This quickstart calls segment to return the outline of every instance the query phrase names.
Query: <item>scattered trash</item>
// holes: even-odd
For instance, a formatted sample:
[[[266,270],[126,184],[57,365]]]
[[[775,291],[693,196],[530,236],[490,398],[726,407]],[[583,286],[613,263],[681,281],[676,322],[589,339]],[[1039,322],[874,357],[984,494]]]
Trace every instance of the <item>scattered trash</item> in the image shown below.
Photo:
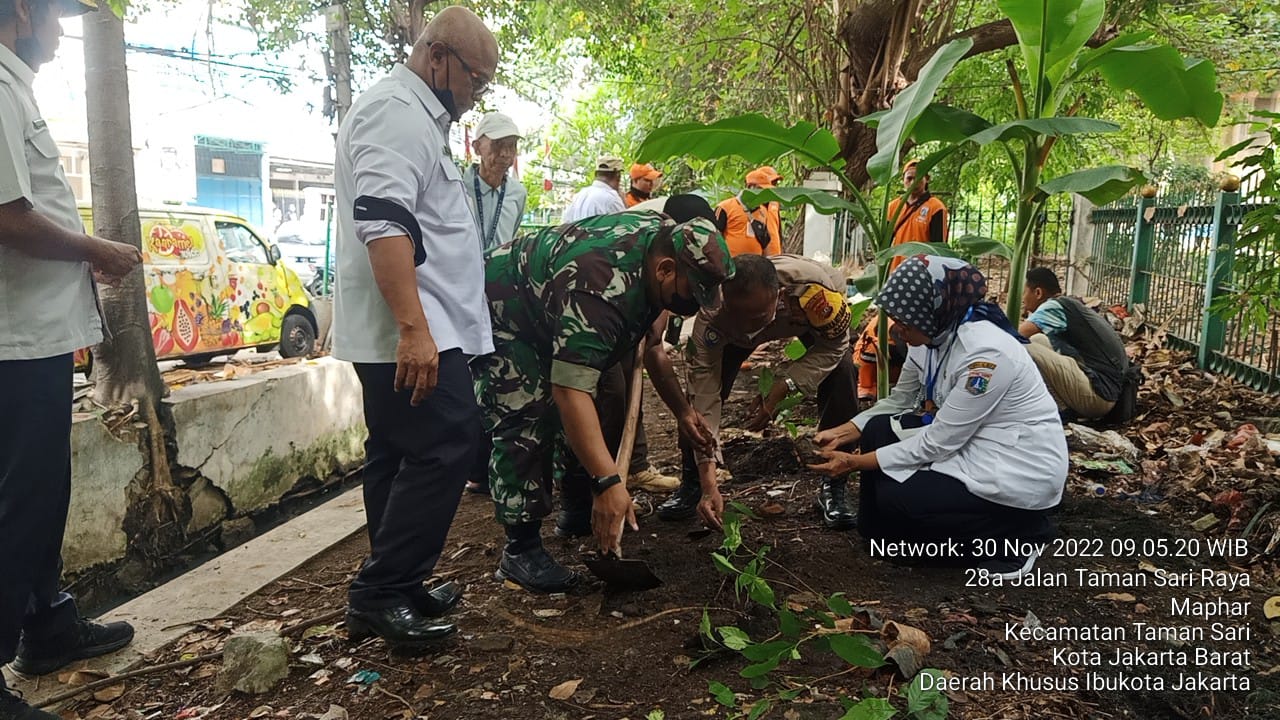
[[[367,688],[382,678],[379,672],[368,670],[360,670],[352,675],[346,682],[349,684],[354,684],[361,685]]]

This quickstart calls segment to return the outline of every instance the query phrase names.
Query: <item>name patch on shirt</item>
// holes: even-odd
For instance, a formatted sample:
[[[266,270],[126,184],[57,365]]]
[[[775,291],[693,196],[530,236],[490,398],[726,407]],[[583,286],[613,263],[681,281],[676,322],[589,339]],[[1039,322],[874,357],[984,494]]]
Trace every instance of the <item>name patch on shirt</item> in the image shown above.
[[[988,390],[991,377],[996,367],[994,363],[983,361],[977,361],[969,364],[964,386],[966,391],[975,396],[983,394]]]

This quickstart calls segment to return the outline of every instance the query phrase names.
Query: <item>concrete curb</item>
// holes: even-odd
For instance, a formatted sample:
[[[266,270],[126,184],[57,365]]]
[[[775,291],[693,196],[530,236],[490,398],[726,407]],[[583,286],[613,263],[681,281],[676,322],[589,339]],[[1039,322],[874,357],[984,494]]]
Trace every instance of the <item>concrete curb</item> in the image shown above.
[[[220,615],[249,596],[364,528],[365,522],[362,488],[356,487],[300,516],[238,547],[117,608],[100,619],[104,621],[124,620],[132,623],[136,631],[135,640],[128,648],[112,655],[75,664],[71,668],[85,668],[116,675],[143,664],[146,656],[188,632],[190,623]],[[9,686],[22,692],[29,703],[37,703],[67,689],[52,677],[24,679],[14,674],[6,667],[4,671]]]

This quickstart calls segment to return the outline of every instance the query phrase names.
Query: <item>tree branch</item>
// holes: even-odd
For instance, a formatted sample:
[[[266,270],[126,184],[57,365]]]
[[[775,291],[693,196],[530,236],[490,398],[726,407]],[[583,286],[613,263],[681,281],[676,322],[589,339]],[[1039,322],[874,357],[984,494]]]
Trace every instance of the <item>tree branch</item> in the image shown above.
[[[1011,23],[1007,20],[999,20],[986,23],[950,36],[931,46],[920,50],[909,57],[903,67],[903,74],[909,81],[914,81],[923,67],[942,46],[954,40],[965,38],[973,38],[974,44],[965,57],[971,57],[1012,46],[1017,43],[1017,36]]]

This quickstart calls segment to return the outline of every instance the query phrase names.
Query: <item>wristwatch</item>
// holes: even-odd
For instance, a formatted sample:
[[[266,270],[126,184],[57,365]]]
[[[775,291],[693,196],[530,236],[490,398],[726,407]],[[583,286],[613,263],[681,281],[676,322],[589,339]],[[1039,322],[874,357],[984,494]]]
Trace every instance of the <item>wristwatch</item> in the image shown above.
[[[612,475],[600,477],[593,477],[591,484],[591,491],[594,496],[598,496],[602,494],[610,488],[621,483],[621,478],[617,473]]]

